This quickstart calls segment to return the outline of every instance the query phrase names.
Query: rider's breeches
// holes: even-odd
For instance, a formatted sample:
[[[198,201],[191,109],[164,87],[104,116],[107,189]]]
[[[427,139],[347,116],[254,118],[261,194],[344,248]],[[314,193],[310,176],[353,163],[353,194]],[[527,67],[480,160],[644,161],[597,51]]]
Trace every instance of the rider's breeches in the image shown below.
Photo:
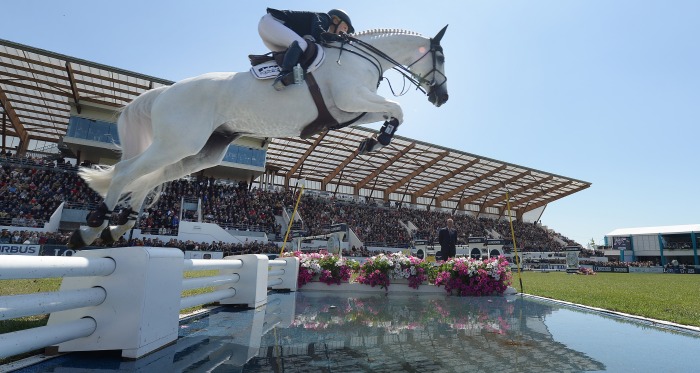
[[[265,14],[261,19],[258,25],[258,30],[264,44],[272,51],[282,51],[288,48],[293,41],[297,41],[304,52],[307,47],[307,42],[295,32],[288,28],[279,20],[269,14]]]

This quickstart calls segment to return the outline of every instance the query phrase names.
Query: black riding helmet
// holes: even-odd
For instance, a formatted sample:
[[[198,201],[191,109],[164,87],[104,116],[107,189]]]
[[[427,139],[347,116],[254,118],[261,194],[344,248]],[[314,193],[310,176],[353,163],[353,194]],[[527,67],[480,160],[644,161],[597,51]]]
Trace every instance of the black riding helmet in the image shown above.
[[[347,24],[348,28],[348,33],[354,33],[354,28],[350,19],[346,12],[340,9],[333,9],[328,12],[329,16],[333,17],[337,17],[342,21],[343,21]]]

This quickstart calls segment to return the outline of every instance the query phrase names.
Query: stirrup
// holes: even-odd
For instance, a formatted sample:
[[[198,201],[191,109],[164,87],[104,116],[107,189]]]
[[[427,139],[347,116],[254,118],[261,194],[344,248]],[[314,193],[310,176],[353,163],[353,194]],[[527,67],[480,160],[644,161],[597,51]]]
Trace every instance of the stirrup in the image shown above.
[[[286,86],[290,85],[294,83],[294,79],[292,71],[285,73],[280,73],[275,79],[272,86],[276,91],[280,91],[285,90]]]
[[[278,91],[282,90],[287,86],[294,84],[300,84],[304,79],[304,72],[300,65],[298,64],[293,67],[293,69],[287,72],[283,71],[280,73],[273,83],[273,87]]]

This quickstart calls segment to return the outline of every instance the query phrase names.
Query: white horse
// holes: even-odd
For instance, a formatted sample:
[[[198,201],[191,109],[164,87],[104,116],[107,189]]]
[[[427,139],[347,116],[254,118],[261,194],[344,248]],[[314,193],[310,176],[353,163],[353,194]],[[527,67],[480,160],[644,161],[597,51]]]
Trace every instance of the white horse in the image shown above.
[[[250,72],[237,73],[209,73],[145,92],[123,108],[117,122],[119,137],[121,141],[121,160],[113,166],[96,169],[81,168],[80,174],[94,190],[104,197],[104,202],[87,216],[87,226],[75,231],[68,245],[77,248],[90,244],[99,236],[107,243],[111,243],[133,227],[140,207],[150,192],[164,183],[221,163],[230,143],[241,135],[265,137],[299,137],[303,129],[317,118],[319,112],[305,83],[293,85],[280,92],[273,89],[269,80],[257,80]],[[313,73],[328,111],[337,122],[359,124],[386,120],[396,125],[403,122],[403,113],[400,105],[377,94],[377,89],[386,71],[392,68],[399,69],[428,96],[430,102],[439,107],[448,100],[443,52],[440,41],[446,31],[446,26],[433,38],[427,38],[412,32],[397,30],[370,30],[330,42],[325,47],[326,61]],[[119,205],[123,206],[114,226],[108,227],[112,211]],[[373,151],[383,146],[372,139],[367,150]]]

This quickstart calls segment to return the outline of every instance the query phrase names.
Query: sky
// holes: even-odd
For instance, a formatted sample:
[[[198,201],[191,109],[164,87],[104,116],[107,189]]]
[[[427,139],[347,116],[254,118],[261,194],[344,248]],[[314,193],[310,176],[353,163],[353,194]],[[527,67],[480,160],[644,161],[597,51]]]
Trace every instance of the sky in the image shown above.
[[[378,28],[400,28],[432,36],[449,23],[443,42],[450,100],[436,109],[420,91],[411,90],[404,96],[392,98],[401,104],[406,115],[397,135],[592,183],[592,187],[549,204],[541,217],[542,223],[585,246],[592,239],[602,245],[604,235],[618,228],[698,224],[700,175],[699,162],[700,126],[700,2],[676,0],[658,1],[639,0],[421,1],[411,0],[389,1],[210,1],[144,0],[99,1],[75,0],[51,1],[24,0],[3,2],[1,7],[0,38],[59,53],[173,81],[213,71],[244,71],[249,68],[247,54],[267,52],[257,33],[257,24],[267,6],[282,9],[326,11],[333,7],[347,10],[357,31]],[[402,84],[398,76],[389,76],[395,87]],[[379,92],[388,97],[391,93],[384,84]]]

